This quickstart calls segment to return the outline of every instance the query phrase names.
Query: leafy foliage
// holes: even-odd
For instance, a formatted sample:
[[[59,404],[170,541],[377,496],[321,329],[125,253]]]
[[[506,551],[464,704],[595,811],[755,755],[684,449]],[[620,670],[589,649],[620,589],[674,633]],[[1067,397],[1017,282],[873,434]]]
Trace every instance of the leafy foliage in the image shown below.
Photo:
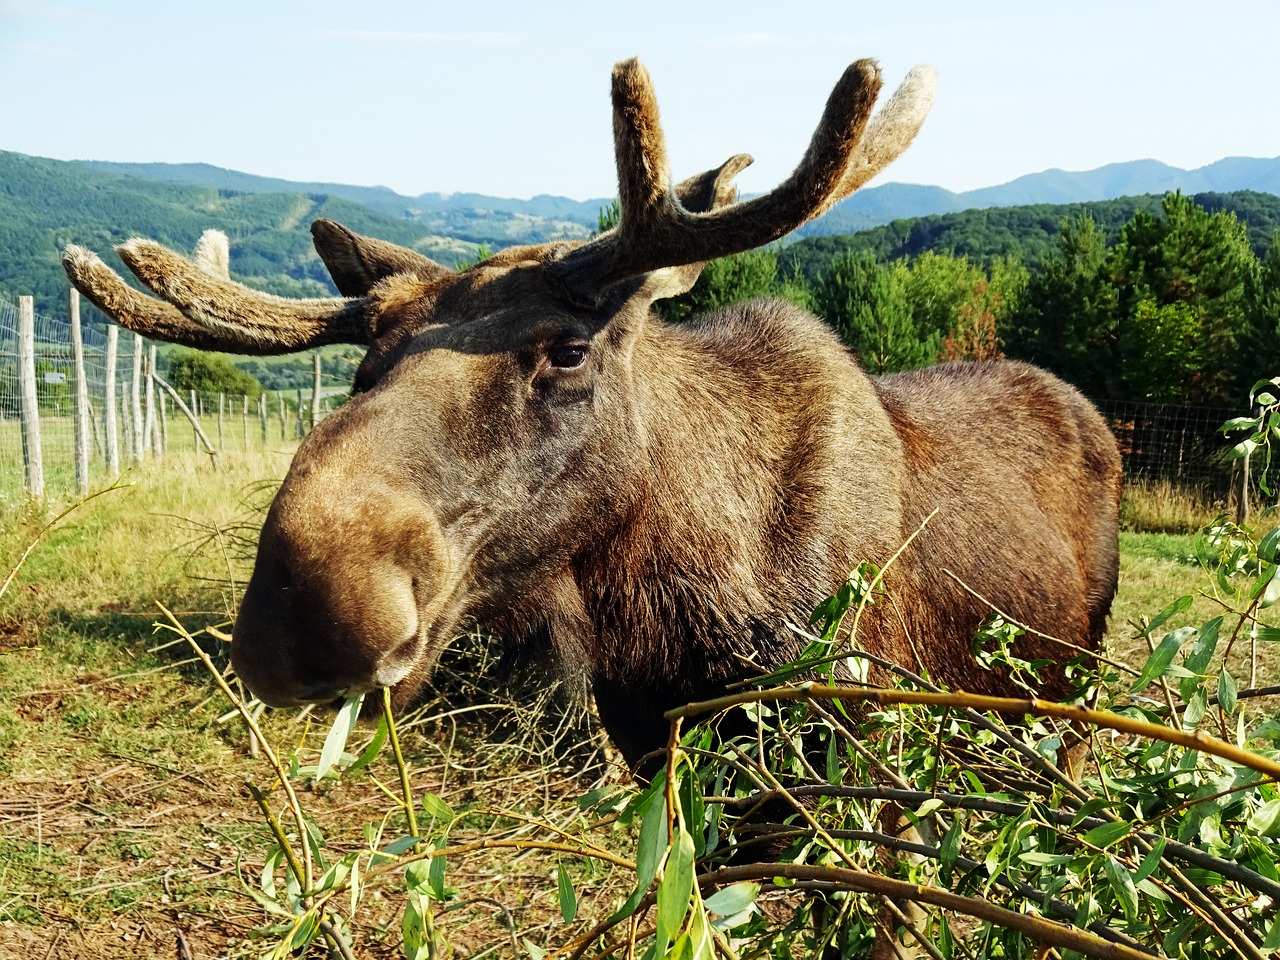
[[[200,351],[181,350],[171,353],[168,360],[168,383],[181,393],[192,391],[203,396],[222,394],[230,396],[245,396],[254,401],[262,392],[262,385],[250,374],[239,368],[223,355]]]

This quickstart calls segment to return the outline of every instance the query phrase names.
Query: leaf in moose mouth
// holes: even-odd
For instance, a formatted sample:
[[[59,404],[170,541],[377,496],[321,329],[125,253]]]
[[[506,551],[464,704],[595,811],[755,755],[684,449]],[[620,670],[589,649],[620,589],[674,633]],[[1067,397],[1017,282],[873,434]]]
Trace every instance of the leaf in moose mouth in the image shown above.
[[[347,741],[356,723],[364,697],[364,692],[345,700],[336,717],[327,735],[321,751],[315,774],[315,780],[320,781],[334,771],[342,756]]]

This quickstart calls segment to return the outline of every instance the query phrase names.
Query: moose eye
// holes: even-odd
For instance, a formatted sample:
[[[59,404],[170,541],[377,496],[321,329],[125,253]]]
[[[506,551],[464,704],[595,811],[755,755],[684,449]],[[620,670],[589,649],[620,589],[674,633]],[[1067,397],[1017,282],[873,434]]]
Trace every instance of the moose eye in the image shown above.
[[[575,341],[555,345],[548,352],[548,359],[550,367],[562,370],[572,370],[581,367],[585,362],[588,350],[588,346],[585,342]]]

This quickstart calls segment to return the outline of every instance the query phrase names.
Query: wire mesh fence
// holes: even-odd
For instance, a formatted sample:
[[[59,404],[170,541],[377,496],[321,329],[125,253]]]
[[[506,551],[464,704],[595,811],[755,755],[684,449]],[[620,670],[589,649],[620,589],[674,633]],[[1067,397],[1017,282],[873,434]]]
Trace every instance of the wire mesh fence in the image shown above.
[[[209,454],[290,442],[306,433],[330,401],[320,398],[319,379],[314,391],[256,395],[200,394],[173,390],[157,372],[155,345],[116,327],[84,303],[82,366],[76,366],[71,318],[78,310],[74,296],[66,319],[33,314],[31,346],[38,442],[23,429],[19,345],[20,309],[14,302],[0,299],[0,506],[11,506],[33,491],[29,471],[34,441],[48,493],[58,496],[110,481],[119,471],[158,458]],[[1104,400],[1099,406],[1119,441],[1126,480],[1165,480],[1212,497],[1226,497],[1232,485],[1232,468],[1222,455],[1228,445],[1220,431],[1222,423],[1241,410]],[[77,409],[81,383],[84,397],[84,439],[77,440]],[[77,445],[84,454],[77,468]]]
[[[1225,421],[1246,412],[1224,407],[1197,407],[1124,401],[1103,401],[1097,405],[1112,428],[1120,447],[1126,480],[1167,481],[1173,485],[1198,491],[1208,498],[1224,498],[1229,494],[1233,480],[1233,466],[1224,456],[1231,445],[1220,430]]]
[[[317,379],[314,390],[253,394],[202,393],[173,389],[158,369],[156,345],[107,322],[93,308],[72,298],[66,319],[33,314],[29,298],[0,302],[0,508],[11,509],[29,496],[64,496],[108,483],[123,470],[168,458],[176,465],[228,451],[277,448],[304,436],[335,400],[330,387],[325,397]],[[74,349],[74,330],[80,328],[81,350]],[[83,305],[83,324],[75,321]]]

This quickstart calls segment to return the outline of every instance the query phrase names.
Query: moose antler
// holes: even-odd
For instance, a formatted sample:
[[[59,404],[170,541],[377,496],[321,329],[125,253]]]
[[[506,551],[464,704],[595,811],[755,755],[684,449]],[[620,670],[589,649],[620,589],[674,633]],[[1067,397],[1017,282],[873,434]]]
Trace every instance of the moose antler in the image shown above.
[[[288,300],[255,291],[229,280],[227,238],[219,231],[206,231],[198,243],[191,261],[151,241],[133,238],[115,249],[142,282],[164,299],[158,300],[133,290],[93,252],[75,245],[68,245],[61,261],[72,284],[99,309],[125,327],[142,335],[205,350],[262,355],[289,353],[329,343],[367,344],[369,336],[364,301],[338,298],[319,300]]]
[[[567,254],[555,265],[569,291],[589,303],[617,281],[659,269],[697,263],[768,244],[816,217],[866,183],[911,144],[932,104],[936,78],[931,66],[916,66],[874,120],[869,119],[882,83],[876,62],[863,59],[851,65],[836,84],[804,158],[789,179],[766,195],[703,213],[691,211],[670,188],[665,145],[649,73],[635,58],[615,66],[612,91],[621,216],[616,228]]]

